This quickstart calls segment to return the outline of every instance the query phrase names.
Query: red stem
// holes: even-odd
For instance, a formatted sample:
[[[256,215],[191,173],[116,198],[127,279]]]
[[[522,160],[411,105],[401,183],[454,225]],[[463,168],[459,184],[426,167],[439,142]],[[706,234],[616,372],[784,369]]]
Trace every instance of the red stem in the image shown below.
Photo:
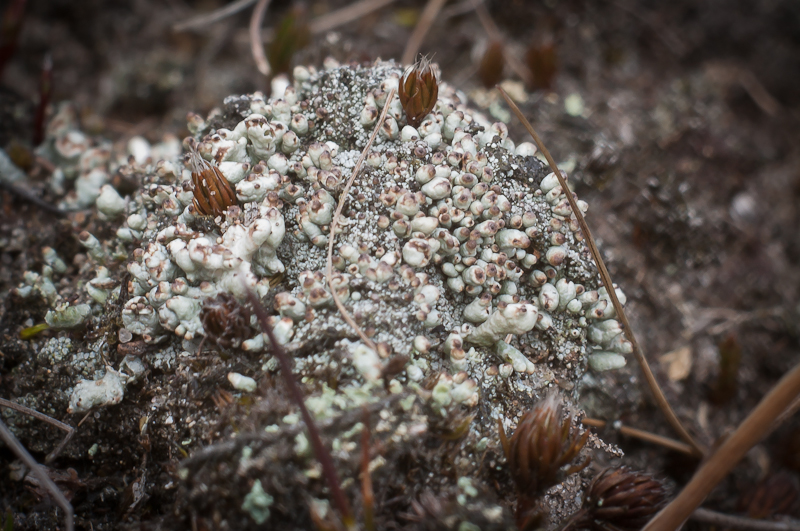
[[[351,509],[342,489],[340,481],[331,456],[321,439],[318,429],[304,402],[304,396],[293,375],[291,362],[284,348],[277,340],[271,327],[268,322],[268,314],[256,295],[250,288],[245,286],[248,298],[260,323],[262,329],[269,339],[272,354],[278,359],[285,382],[292,398],[300,410],[307,428],[315,455],[320,463],[334,502],[346,523],[353,521]]]

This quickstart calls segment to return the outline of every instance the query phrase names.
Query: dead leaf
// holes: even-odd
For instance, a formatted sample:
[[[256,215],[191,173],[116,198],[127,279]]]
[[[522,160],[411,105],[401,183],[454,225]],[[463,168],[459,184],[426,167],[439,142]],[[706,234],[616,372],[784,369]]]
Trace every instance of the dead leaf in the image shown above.
[[[685,379],[690,374],[692,365],[692,352],[689,346],[679,348],[661,356],[659,360],[666,368],[668,378],[672,381],[679,381]]]

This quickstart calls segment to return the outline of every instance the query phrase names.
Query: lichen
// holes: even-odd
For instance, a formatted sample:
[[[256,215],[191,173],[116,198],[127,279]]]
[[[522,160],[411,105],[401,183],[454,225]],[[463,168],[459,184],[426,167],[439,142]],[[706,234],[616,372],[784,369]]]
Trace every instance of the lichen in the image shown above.
[[[222,362],[202,373],[216,376],[210,384],[239,393],[262,393],[262,372],[276,372],[267,337],[243,316],[235,338],[223,341],[203,324],[203,307],[222,293],[244,304],[248,287],[275,310],[270,320],[278,339],[292,355],[311,412],[321,422],[333,422],[344,414],[374,408],[372,432],[391,453],[428,437],[453,441],[452,464],[457,474],[426,475],[414,489],[432,489],[457,502],[458,510],[500,523],[502,507],[483,496],[492,480],[480,456],[497,450],[496,421],[509,428],[555,382],[577,397],[586,367],[603,370],[621,366],[629,349],[564,193],[536,156],[531,143],[514,144],[504,123],[493,123],[467,106],[464,96],[442,82],[433,111],[412,128],[395,95],[385,124],[376,121],[391,88],[396,88],[403,69],[391,62],[378,62],[371,66],[345,66],[316,71],[299,66],[292,85],[270,99],[259,93],[228,98],[208,119],[190,115],[187,144],[218,169],[235,191],[238,204],[216,217],[201,215],[194,203],[191,162],[180,157],[173,140],[151,148],[142,138],[128,146],[132,158],[127,160],[76,130],[66,109],[58,114],[45,147],[59,164],[55,179],[77,179],[64,204],[82,208],[94,203],[106,230],[78,236],[87,253],[82,289],[67,295],[49,279],[62,270],[58,257],[49,253],[41,275],[28,271],[18,294],[43,297],[53,309],[49,323],[62,329],[103,322],[123,341],[116,352],[140,346],[135,355],[107,359],[93,346],[91,359],[82,361],[79,348],[50,341],[39,353],[44,366],[74,365],[68,410],[71,414],[121,403],[130,384],[149,371],[158,374],[144,395],[153,397],[146,423],[149,433],[171,434],[188,451],[207,437],[215,416],[180,395],[197,385],[184,382],[180,390],[170,388],[169,379],[200,374],[199,344],[223,352]],[[259,524],[269,517],[273,499],[248,470],[275,470],[302,485],[320,475],[305,438],[288,420],[297,413],[286,410],[257,429],[286,443],[285,447],[254,446],[239,475],[224,476],[225,481],[250,483],[237,506]],[[359,457],[357,419],[331,435],[336,460],[349,464]],[[346,198],[341,192],[374,128],[380,132]],[[333,247],[331,279],[326,278],[327,245],[336,204],[345,201]],[[142,185],[126,198],[108,183],[111,170]],[[334,291],[371,343],[366,345],[333,302]],[[199,467],[180,473],[189,489],[206,471]],[[398,464],[383,456],[375,474],[393,474]],[[234,400],[217,389],[211,395],[217,406]],[[224,324],[229,305],[216,306],[215,322]],[[110,306],[119,314],[103,315]]]

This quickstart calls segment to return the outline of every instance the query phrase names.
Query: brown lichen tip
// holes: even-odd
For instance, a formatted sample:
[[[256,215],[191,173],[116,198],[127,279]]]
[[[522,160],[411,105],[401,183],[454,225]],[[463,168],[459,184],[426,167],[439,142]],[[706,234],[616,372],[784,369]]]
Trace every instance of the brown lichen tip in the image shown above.
[[[210,163],[203,158],[196,149],[191,148],[185,157],[185,164],[190,168],[193,185],[193,206],[200,215],[211,216],[222,216],[229,207],[237,204],[237,199],[233,188],[217,166]]]
[[[421,57],[419,61],[405,71],[400,81],[398,91],[401,104],[407,116],[408,124],[414,127],[418,127],[422,121],[432,110],[438,98],[438,80],[428,57]]]
[[[624,467],[608,468],[599,473],[592,481],[587,491],[582,509],[573,518],[565,529],[588,529],[599,530],[616,529],[620,531],[636,531],[642,529],[652,516],[662,509],[667,499],[667,491],[660,482],[648,474]]]
[[[501,425],[500,436],[508,462],[510,472],[521,498],[535,498],[549,488],[561,482],[568,476],[583,469],[588,463],[588,457],[584,462],[561,470],[572,462],[586,443],[589,431],[581,432],[574,426],[572,417],[563,418],[561,400],[558,394],[553,393],[537,403],[531,410],[524,414],[510,440],[507,439]]]

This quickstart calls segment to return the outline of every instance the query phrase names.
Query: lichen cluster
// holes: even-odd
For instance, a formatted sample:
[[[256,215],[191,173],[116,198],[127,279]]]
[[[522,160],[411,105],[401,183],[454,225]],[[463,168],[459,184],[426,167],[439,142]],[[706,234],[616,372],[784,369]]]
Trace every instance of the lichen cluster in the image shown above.
[[[97,271],[78,296],[64,302],[47,275],[32,274],[18,292],[22,296],[45,295],[52,307],[51,326],[69,329],[97,316],[107,300],[120,302],[120,344],[140,341],[150,349],[73,384],[70,413],[121,402],[127,384],[148,368],[174,369],[175,353],[190,358],[206,334],[203,308],[222,294],[244,303],[246,285],[274,308],[272,321],[277,337],[295,357],[296,369],[308,391],[308,407],[320,420],[400,394],[402,406],[387,407],[383,438],[389,446],[407,444],[426,433],[457,433],[455,475],[486,488],[490,466],[480,466],[486,448],[497,450],[496,420],[511,429],[525,410],[552,384],[576,393],[587,364],[598,370],[621,366],[629,349],[561,187],[538,159],[533,144],[512,142],[505,124],[493,123],[467,107],[464,95],[441,83],[435,107],[416,127],[410,126],[396,95],[383,124],[376,122],[390,90],[397,87],[403,70],[393,63],[378,62],[372,66],[333,66],[321,71],[300,67],[294,70],[294,83],[269,100],[259,93],[226,99],[223,109],[206,118],[190,115],[191,147],[220,171],[235,191],[238,204],[216,218],[202,215],[193,199],[192,163],[161,145],[149,154],[171,153],[167,160],[138,156],[112,165],[111,156],[65,125],[53,129],[51,141],[64,161],[64,175],[77,179],[71,204],[82,207],[95,203],[99,216],[116,227],[115,236],[103,239],[86,232],[79,237]],[[277,370],[266,339],[255,326],[237,325],[242,335],[215,346],[254,361],[248,374],[232,372],[227,376],[235,392],[252,392],[261,374]],[[335,240],[330,284],[325,274],[330,225],[344,185],[375,126],[380,132],[366,157],[366,164],[347,195]],[[107,183],[113,172],[142,186],[127,199]],[[332,289],[376,348],[364,343],[333,303]],[[258,488],[271,500],[277,494],[259,481],[242,508],[255,507]],[[106,266],[129,251],[126,267],[111,274]],[[348,452],[356,432],[338,439],[340,457]],[[151,426],[173,420],[164,413],[147,420]],[[424,485],[442,489],[441,478],[433,478]],[[256,520],[268,519],[270,511],[260,507]],[[256,458],[250,446],[245,473]]]

